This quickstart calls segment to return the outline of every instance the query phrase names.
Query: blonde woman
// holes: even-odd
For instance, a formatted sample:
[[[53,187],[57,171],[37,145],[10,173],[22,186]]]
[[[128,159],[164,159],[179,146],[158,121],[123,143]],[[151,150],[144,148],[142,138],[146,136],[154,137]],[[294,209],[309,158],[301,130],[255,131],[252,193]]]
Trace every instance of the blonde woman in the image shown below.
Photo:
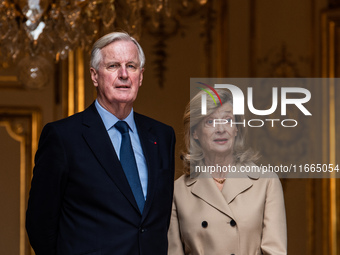
[[[231,124],[243,122],[239,116],[234,116],[232,110],[232,96],[228,90],[219,89],[217,91],[222,101],[222,106],[216,106],[212,100],[207,100],[207,115],[201,115],[201,92],[193,98],[187,108],[184,116],[185,136],[187,151],[182,157],[185,168],[185,174],[176,180],[170,227],[168,234],[169,244],[168,255],[220,255],[224,254],[247,255],[272,254],[279,255],[287,254],[286,220],[283,194],[280,181],[275,174],[262,174],[254,163],[257,158],[256,154],[244,147],[245,129],[242,124]],[[223,125],[214,125],[214,119],[223,119]],[[255,171],[247,173],[241,171],[247,168]],[[229,169],[229,171],[217,171],[222,169]],[[207,169],[216,169],[208,173]]]

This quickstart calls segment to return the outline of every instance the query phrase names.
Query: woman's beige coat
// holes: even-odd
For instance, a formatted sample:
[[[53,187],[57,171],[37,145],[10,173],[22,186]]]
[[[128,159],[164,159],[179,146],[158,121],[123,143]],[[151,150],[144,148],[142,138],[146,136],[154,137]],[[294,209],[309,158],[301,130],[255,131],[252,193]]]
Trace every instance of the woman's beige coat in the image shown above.
[[[242,173],[236,178],[227,178],[221,193],[212,178],[192,178],[184,176],[175,181],[174,197],[170,227],[168,235],[169,241],[169,255],[180,255],[184,254],[199,255],[249,255],[268,254],[279,255],[287,254],[287,240],[285,211],[282,187],[280,181],[275,174],[266,174],[254,173],[248,174]]]

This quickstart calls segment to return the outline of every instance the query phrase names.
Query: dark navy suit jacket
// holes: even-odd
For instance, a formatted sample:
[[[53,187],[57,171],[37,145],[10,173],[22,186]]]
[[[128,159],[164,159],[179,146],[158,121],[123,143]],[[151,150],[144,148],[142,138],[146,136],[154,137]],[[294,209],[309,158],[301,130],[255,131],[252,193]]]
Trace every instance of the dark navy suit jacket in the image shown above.
[[[36,156],[32,182],[26,217],[26,227],[30,242],[37,255],[67,255],[71,254],[102,255],[167,255],[167,235],[172,205],[174,174],[174,155],[175,137],[173,129],[169,126],[142,115],[134,113],[136,124],[148,169],[148,191],[144,211],[140,213],[132,192],[110,139],[94,104],[84,111],[59,121],[47,124],[42,131]]]

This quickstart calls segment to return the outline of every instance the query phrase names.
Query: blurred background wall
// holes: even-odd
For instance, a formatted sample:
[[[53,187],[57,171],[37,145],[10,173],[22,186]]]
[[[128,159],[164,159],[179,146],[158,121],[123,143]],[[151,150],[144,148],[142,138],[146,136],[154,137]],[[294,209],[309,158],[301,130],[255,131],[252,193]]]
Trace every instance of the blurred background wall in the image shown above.
[[[278,1],[250,0],[246,1],[232,0],[128,0],[89,1],[84,0],[36,1],[38,5],[28,4],[29,1],[2,0],[0,4],[0,202],[0,254],[21,255],[33,254],[24,229],[26,206],[35,152],[42,127],[47,123],[65,117],[82,110],[93,102],[96,96],[89,74],[89,51],[93,41],[109,31],[126,30],[138,38],[146,54],[146,65],[143,83],[133,110],[157,119],[174,127],[177,136],[176,155],[176,178],[183,174],[180,153],[184,149],[182,117],[185,107],[190,98],[190,78],[205,77],[340,77],[339,40],[340,0],[292,0]],[[336,128],[340,123],[339,104],[340,88],[315,86],[310,89],[315,102],[309,106],[316,122],[311,123],[306,119],[298,120],[302,127],[284,135],[279,129],[249,129],[249,144],[262,153],[262,161],[266,163],[293,162],[297,164],[314,163],[339,163],[340,136]],[[317,254],[340,254],[340,182],[336,179],[283,179],[288,227],[288,254],[310,255]]]

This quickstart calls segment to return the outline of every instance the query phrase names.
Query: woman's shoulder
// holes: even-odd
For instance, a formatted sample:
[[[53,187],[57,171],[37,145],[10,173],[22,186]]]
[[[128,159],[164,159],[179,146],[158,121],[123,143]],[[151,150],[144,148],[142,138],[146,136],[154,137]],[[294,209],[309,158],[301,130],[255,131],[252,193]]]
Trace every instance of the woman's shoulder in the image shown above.
[[[181,175],[178,179],[175,180],[175,186],[179,186],[183,185],[187,182],[190,177],[191,176],[189,176],[185,174]]]
[[[196,178],[192,178],[190,175],[184,174],[179,177],[179,178],[175,180],[174,186],[175,192],[178,191],[188,190],[197,180]]]

